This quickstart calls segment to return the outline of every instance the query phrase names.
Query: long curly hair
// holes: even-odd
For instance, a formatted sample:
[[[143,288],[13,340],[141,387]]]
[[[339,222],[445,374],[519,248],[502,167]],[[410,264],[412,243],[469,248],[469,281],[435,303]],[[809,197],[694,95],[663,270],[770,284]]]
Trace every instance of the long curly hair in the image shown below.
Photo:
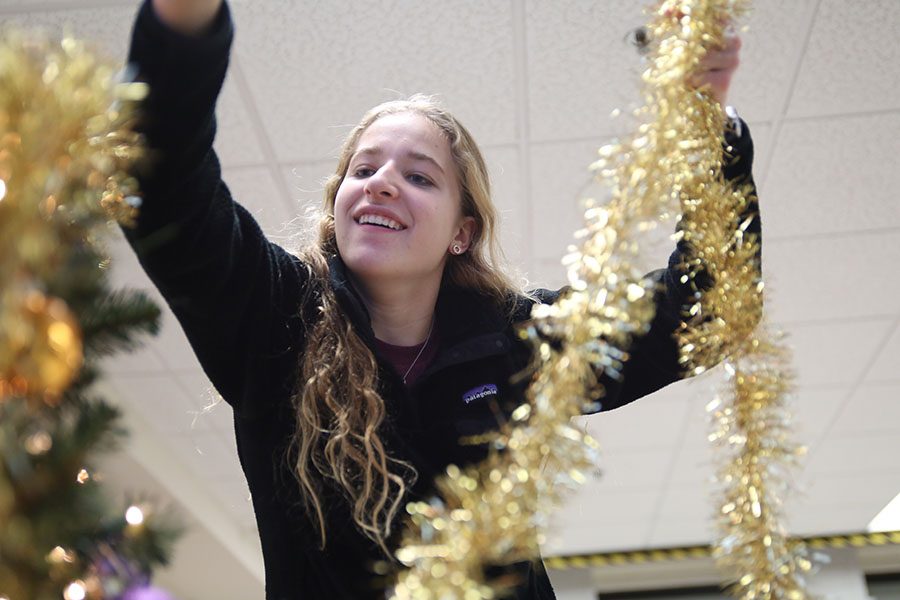
[[[454,117],[428,96],[416,95],[404,100],[387,102],[372,108],[350,132],[342,147],[336,170],[325,183],[323,212],[319,223],[317,240],[298,253],[311,270],[310,298],[316,303],[312,321],[307,325],[306,347],[300,356],[298,385],[293,399],[296,417],[296,429],[292,445],[295,459],[294,472],[299,482],[306,510],[318,529],[322,549],[326,544],[324,497],[326,486],[336,487],[352,507],[352,517],[358,528],[389,556],[387,542],[405,494],[418,476],[412,464],[391,456],[381,439],[380,430],[385,417],[385,402],[378,390],[378,366],[372,351],[359,336],[340,307],[328,283],[328,258],[338,253],[333,217],[335,198],[363,132],[382,116],[411,112],[424,116],[441,131],[449,143],[461,190],[462,213],[475,219],[476,229],[467,253],[449,256],[443,272],[444,282],[479,292],[496,302],[499,309],[508,306],[510,298],[521,291],[506,274],[502,255],[497,240],[498,216],[491,200],[489,176],[483,157],[470,132]]]

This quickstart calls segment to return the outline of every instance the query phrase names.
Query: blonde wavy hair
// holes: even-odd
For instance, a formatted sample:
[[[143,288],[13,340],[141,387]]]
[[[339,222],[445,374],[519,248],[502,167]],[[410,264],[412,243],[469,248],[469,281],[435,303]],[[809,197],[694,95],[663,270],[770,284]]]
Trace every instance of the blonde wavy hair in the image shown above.
[[[424,116],[442,132],[449,144],[461,189],[462,214],[475,218],[476,227],[470,246],[465,254],[449,256],[444,271],[443,282],[481,293],[494,301],[501,310],[510,306],[512,298],[521,291],[506,274],[496,232],[499,218],[491,200],[488,170],[477,144],[462,124],[430,97],[416,94],[408,99],[386,102],[368,111],[344,140],[335,173],[325,183],[323,214],[319,222],[318,239],[298,253],[310,268],[313,280],[307,300],[315,302],[312,322],[307,324],[306,349],[300,354],[298,387],[293,399],[296,417],[296,429],[293,441],[294,472],[300,484],[303,500],[311,520],[317,524],[322,548],[326,545],[324,494],[334,483],[351,506],[353,519],[359,529],[389,555],[387,541],[407,490],[418,476],[412,464],[388,455],[379,431],[386,415],[385,403],[378,390],[378,368],[376,359],[340,307],[328,283],[328,257],[338,254],[333,215],[336,195],[363,132],[382,116],[410,112]]]

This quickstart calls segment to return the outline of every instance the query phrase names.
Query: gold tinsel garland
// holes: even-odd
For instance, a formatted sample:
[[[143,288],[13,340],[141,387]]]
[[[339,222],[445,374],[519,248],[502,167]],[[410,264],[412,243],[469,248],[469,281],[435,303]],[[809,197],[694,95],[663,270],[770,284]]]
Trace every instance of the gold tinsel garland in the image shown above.
[[[114,68],[96,58],[83,43],[67,37],[56,43],[14,30],[5,30],[0,41],[0,401],[16,396],[49,403],[56,402],[80,369],[82,356],[79,328],[63,300],[46,295],[46,283],[57,276],[74,244],[95,242],[95,233],[110,217],[128,223],[136,210],[137,184],[124,170],[138,155],[137,135],[129,129],[133,118],[129,102],[142,99],[146,92],[145,84],[116,84]]]
[[[805,583],[805,575],[813,566],[804,544],[789,538],[783,523],[782,501],[789,487],[790,473],[805,450],[793,442],[789,414],[785,401],[793,386],[793,377],[786,366],[789,362],[788,352],[773,335],[762,327],[725,364],[730,386],[707,406],[714,426],[709,440],[717,447],[721,464],[716,475],[722,490],[716,525],[718,536],[713,555],[732,577],[730,592],[736,597],[744,599],[780,599],[799,600],[809,597]]]
[[[39,503],[52,493],[60,494],[61,470],[52,471],[48,457],[60,439],[72,444],[76,424],[86,424],[89,429],[109,423],[111,409],[93,403],[90,423],[69,412],[61,419],[49,416],[69,407],[57,407],[69,387],[77,380],[84,361],[82,332],[72,309],[52,290],[69,288],[92,289],[90,282],[79,288],[71,266],[87,255],[85,247],[95,250],[111,218],[127,224],[136,215],[137,183],[125,171],[140,154],[138,135],[130,129],[135,116],[131,104],[147,95],[145,84],[117,83],[115,68],[95,56],[83,42],[68,38],[52,42],[39,35],[8,29],[0,31],[0,399],[5,429],[0,435],[12,436],[31,429],[20,450],[36,461],[5,455],[19,479],[0,468],[0,537],[4,556],[0,569],[0,596],[14,598],[56,598],[66,584],[64,597],[101,598],[102,592],[96,576],[84,578],[86,567],[72,550],[57,546],[50,551],[31,542],[83,518],[83,514],[61,524],[45,502],[36,509],[29,502]],[[92,485],[88,471],[82,468],[68,485]],[[47,470],[28,475],[36,463]],[[7,448],[17,443],[13,437],[5,438]]]
[[[747,232],[752,200],[747,189],[737,189],[722,177],[723,113],[719,104],[688,83],[708,49],[724,43],[725,27],[749,8],[744,0],[665,0],[658,5],[647,29],[654,44],[644,76],[646,105],[634,113],[643,122],[632,138],[602,148],[595,168],[612,184],[612,199],[605,207],[590,203],[586,212],[585,242],[566,259],[572,292],[552,306],[536,306],[533,323],[522,335],[534,343],[541,365],[528,392],[528,400],[492,440],[493,451],[483,463],[462,470],[452,466],[437,483],[441,498],[407,507],[413,519],[397,557],[411,568],[400,575],[393,598],[493,598],[517,581],[486,580],[484,567],[535,558],[551,511],[567,491],[583,481],[595,458],[596,443],[571,426],[569,420],[603,395],[596,388],[598,373],[617,376],[632,338],[645,331],[653,315],[652,284],[642,280],[634,266],[638,234],[655,226],[658,217],[676,204],[681,210],[679,238],[687,248],[683,283],[694,286],[695,300],[679,337],[685,371],[697,374],[735,354],[728,366],[735,384],[735,404],[719,413],[721,439],[740,449],[721,475],[728,488],[720,511],[724,526],[716,551],[723,565],[738,572],[733,592],[744,598],[805,598],[801,572],[810,568],[802,547],[788,545],[777,509],[778,490],[787,484],[783,470],[800,451],[787,441],[789,430],[782,406],[786,385],[783,354],[767,336],[751,337],[762,312],[762,287],[758,273],[758,240]]]

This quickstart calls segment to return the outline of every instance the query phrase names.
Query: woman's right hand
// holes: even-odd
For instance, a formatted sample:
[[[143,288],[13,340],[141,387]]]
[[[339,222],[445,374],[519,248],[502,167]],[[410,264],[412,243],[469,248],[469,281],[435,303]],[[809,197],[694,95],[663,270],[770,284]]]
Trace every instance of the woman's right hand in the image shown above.
[[[188,35],[198,35],[203,33],[211,24],[217,15],[223,0],[152,0],[153,9],[159,19],[167,26],[180,33]]]

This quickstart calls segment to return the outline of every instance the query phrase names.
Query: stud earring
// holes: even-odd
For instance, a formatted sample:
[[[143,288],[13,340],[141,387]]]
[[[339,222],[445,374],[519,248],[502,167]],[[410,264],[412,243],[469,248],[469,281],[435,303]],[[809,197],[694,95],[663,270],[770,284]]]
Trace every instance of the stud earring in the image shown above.
[[[451,251],[454,255],[458,255],[462,252],[462,248],[461,247],[458,243],[454,243],[451,249]]]

